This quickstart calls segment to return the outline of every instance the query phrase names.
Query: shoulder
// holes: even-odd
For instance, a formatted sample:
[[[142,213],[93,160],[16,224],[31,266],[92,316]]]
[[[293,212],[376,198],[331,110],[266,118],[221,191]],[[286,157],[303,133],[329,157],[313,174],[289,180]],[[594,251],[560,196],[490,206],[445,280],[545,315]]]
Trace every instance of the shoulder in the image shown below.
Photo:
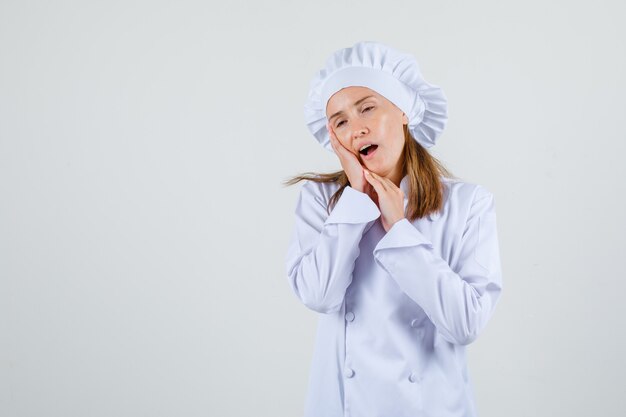
[[[462,180],[445,178],[443,181],[446,198],[446,204],[450,211],[458,213],[464,218],[472,217],[478,213],[493,211],[495,210],[495,205],[493,193],[483,185]]]
[[[473,202],[481,200],[485,198],[493,198],[492,192],[482,185],[457,179],[443,178],[444,188],[448,198],[460,203],[472,204]]]
[[[301,199],[305,200],[312,203],[316,202],[321,205],[326,206],[335,192],[339,189],[339,185],[336,183],[330,183],[318,182],[310,180],[304,180],[300,190]]]
[[[304,183],[300,189],[300,193],[312,196],[321,201],[328,202],[332,196],[339,189],[339,185],[337,183],[329,182],[319,182],[308,180],[304,180]]]

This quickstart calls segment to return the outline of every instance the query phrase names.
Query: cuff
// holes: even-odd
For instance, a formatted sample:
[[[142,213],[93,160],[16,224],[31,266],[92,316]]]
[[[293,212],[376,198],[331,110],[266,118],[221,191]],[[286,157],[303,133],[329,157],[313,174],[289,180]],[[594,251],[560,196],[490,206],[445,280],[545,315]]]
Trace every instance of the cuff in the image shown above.
[[[368,195],[356,190],[349,186],[346,186],[343,192],[329,216],[326,220],[325,224],[344,223],[356,224],[365,223],[374,220],[379,217],[381,213],[376,205]]]
[[[374,250],[374,255],[378,251],[383,249],[416,246],[421,245],[425,245],[432,249],[433,247],[432,242],[425,237],[407,218],[403,218],[395,223],[391,228],[378,243]]]

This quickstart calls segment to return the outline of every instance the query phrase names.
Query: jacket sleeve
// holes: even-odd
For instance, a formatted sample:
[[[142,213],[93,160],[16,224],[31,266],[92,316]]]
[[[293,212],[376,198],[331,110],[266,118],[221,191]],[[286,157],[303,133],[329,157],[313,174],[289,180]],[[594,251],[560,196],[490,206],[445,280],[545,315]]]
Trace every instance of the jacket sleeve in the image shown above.
[[[327,203],[321,194],[320,185],[308,180],[301,189],[295,211],[295,224],[288,248],[286,260],[286,269],[288,280],[293,291],[303,304],[312,310],[322,313],[337,312],[341,307],[346,290],[351,282],[355,261],[359,254],[359,243],[368,223],[380,217],[380,211],[368,195],[347,186],[329,215],[327,213]]]
[[[451,343],[466,345],[474,341],[487,323],[493,312],[502,290],[502,278],[497,233],[494,196],[481,186],[474,195],[473,200],[461,239],[458,261],[454,270],[434,250],[431,242],[405,218],[395,223],[374,249],[374,256],[377,263],[389,273],[403,291],[421,307],[443,337]]]

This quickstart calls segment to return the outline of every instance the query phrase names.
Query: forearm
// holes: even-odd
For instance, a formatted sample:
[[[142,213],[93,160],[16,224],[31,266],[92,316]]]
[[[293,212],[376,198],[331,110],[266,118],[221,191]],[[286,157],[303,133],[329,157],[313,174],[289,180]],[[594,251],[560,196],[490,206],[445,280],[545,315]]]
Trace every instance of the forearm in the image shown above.
[[[364,232],[380,214],[376,206],[367,195],[350,188],[346,187],[336,206],[327,218],[311,215],[309,208],[312,204],[299,204],[296,213],[296,225],[289,246],[287,258],[287,276],[293,291],[306,306],[318,312],[327,313],[336,311],[340,308],[347,288],[350,284],[356,259],[360,254],[359,244]]]
[[[404,219],[394,225],[374,251],[376,261],[397,283],[402,290],[421,307],[445,339],[455,344],[467,344],[473,342],[489,320],[501,291],[501,273],[498,260],[490,271],[476,262],[473,256],[466,256],[458,273],[452,270],[448,263],[434,250],[433,246],[408,220]],[[493,256],[498,256],[496,251]]]
[[[308,308],[323,313],[328,313],[336,311],[340,308],[347,288],[352,280],[352,275],[356,259],[360,253],[359,244],[364,230],[367,224],[333,224],[325,227],[316,245],[305,253],[294,250],[291,254],[288,263],[288,276],[294,292],[298,297]],[[298,246],[295,241],[291,246]]]

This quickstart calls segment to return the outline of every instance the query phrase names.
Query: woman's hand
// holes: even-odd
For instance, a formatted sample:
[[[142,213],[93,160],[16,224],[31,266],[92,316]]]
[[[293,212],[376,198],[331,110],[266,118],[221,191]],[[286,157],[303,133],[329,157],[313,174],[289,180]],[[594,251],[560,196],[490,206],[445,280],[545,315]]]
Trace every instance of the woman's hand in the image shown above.
[[[404,209],[404,192],[389,179],[380,176],[370,171],[366,170],[364,176],[374,189],[378,197],[379,204],[378,205],[381,212],[381,220],[384,229],[387,233],[396,222],[405,218]]]
[[[336,155],[338,156],[343,169],[347,176],[350,183],[350,186],[356,190],[367,194],[376,202],[374,189],[364,177],[364,168],[359,161],[357,156],[341,144],[331,127],[329,123],[326,126],[329,133],[331,145]]]

